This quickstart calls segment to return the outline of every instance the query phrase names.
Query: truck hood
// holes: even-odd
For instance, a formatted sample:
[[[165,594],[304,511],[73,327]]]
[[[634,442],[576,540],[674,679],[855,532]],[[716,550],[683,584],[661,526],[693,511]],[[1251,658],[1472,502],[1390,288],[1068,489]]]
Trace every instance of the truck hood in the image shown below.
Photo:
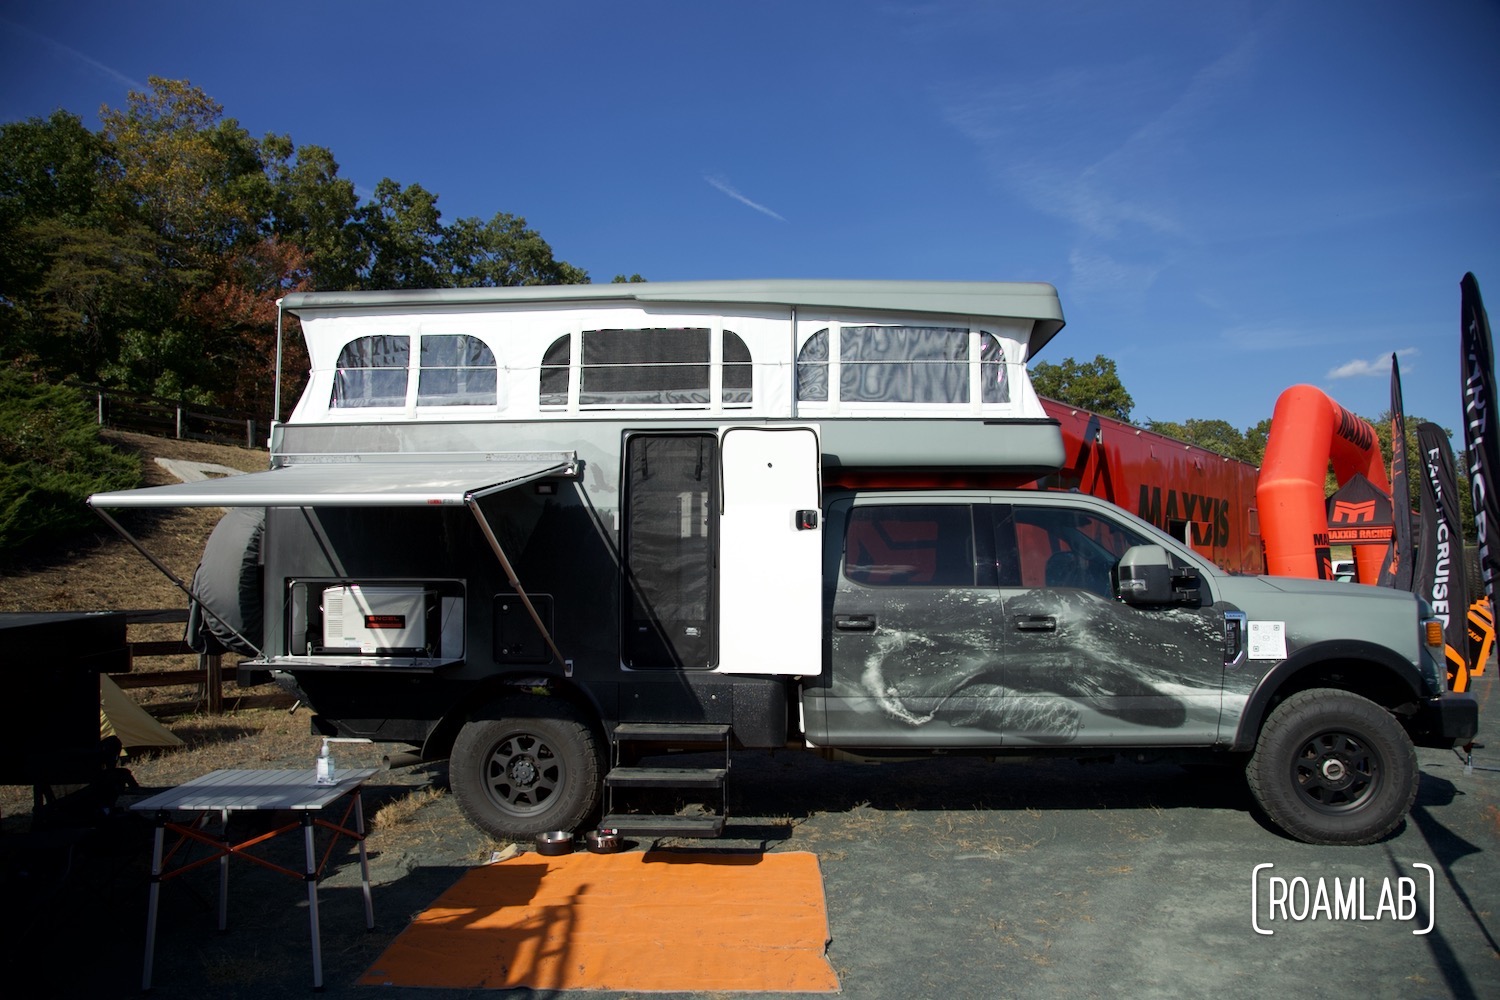
[[[1287,577],[1260,576],[1251,578],[1273,589],[1288,594],[1335,598],[1342,596],[1364,599],[1385,599],[1400,602],[1410,601],[1414,596],[1408,592],[1400,591],[1392,588],[1324,580]]]

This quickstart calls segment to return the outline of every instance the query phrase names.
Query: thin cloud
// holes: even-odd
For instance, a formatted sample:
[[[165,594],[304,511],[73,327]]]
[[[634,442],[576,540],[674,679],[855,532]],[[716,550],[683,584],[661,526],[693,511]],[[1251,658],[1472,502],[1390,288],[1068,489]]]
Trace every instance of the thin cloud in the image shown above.
[[[773,210],[750,199],[745,196],[732,186],[721,176],[707,176],[703,178],[713,187],[732,199],[741,203],[759,212],[782,222],[787,221],[783,216]]]
[[[64,55],[80,62],[130,89],[144,92],[148,89],[147,85],[73,48],[50,37],[7,19],[0,18],[0,24],[10,29],[29,36],[41,42]]]
[[[1373,359],[1353,359],[1330,370],[1325,377],[1331,380],[1369,376],[1387,376],[1391,369],[1391,355],[1383,354]],[[1406,348],[1393,352],[1399,357],[1411,356],[1418,353],[1417,348]]]

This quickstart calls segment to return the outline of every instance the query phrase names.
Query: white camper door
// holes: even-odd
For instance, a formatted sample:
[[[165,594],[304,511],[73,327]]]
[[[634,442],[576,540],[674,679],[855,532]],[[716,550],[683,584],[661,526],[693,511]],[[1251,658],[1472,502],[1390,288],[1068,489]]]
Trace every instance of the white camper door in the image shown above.
[[[822,534],[820,450],[816,426],[729,428],[721,433],[722,488],[719,528],[719,672],[742,674],[815,675],[821,672],[821,589]]]

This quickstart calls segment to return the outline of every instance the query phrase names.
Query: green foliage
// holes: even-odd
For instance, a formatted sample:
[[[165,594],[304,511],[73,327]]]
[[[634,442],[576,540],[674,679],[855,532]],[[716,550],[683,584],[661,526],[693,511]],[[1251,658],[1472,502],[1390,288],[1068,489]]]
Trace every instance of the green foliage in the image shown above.
[[[1189,419],[1183,422],[1148,420],[1144,426],[1151,431],[1204,448],[1208,450],[1258,466],[1262,461],[1270,420],[1264,420],[1260,424],[1241,432],[1226,421],[1214,419]]]
[[[1031,375],[1034,387],[1039,395],[1129,423],[1134,401],[1121,382],[1114,360],[1097,354],[1091,362],[1079,362],[1070,356],[1058,364],[1039,362],[1033,367]]]
[[[385,178],[363,206],[329,150],[272,133],[257,141],[213,99],[187,81],[151,77],[146,92],[130,92],[124,109],[102,108],[97,135],[67,112],[0,125],[0,363],[17,363],[57,382],[64,378],[268,415],[277,298],[291,291],[585,283],[589,274],[555,257],[549,244],[521,218],[507,213],[443,223],[436,193]]]
[[[88,526],[95,520],[83,501],[88,495],[101,491],[130,488],[139,483],[140,469],[135,459],[115,452],[100,441],[92,412],[76,391],[37,381],[15,368],[0,368],[0,555],[10,555],[23,546],[46,542]]]

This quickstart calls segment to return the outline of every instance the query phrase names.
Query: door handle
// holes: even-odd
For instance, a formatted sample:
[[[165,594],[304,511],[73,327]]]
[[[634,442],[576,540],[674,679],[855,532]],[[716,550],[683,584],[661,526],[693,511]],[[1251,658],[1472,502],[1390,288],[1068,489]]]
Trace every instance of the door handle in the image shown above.
[[[1057,626],[1056,618],[1052,616],[1030,616],[1032,617],[1016,621],[1015,628],[1020,631],[1045,632],[1051,632],[1056,630]]]
[[[875,615],[861,614],[854,615],[834,615],[834,628],[843,631],[873,631],[877,624]]]

